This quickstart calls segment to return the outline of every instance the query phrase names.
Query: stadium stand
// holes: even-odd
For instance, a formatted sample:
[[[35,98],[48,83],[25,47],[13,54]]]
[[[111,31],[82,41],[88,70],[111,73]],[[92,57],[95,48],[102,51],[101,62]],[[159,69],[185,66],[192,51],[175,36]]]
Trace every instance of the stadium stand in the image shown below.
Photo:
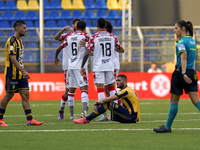
[[[1,11],[7,10],[6,9],[4,1],[0,1],[0,7],[1,5],[0,10]]]
[[[74,9],[72,5],[71,0],[61,0],[61,7],[65,10],[73,10]]]
[[[50,10],[49,17],[50,20],[60,20],[61,18],[58,11],[56,10]]]
[[[62,8],[60,2],[61,1],[55,0],[51,0],[50,3],[50,8],[53,9],[61,10]]]
[[[36,11],[32,10],[31,10],[27,11],[26,21],[27,20],[33,20],[31,21],[39,20],[39,18],[37,14],[36,15]]]
[[[18,10],[16,6],[16,5],[15,1],[11,0],[7,0],[9,1],[6,1],[5,8],[6,6],[6,10]]]
[[[69,10],[62,10],[61,13],[61,19],[69,20],[73,19],[71,15]]]
[[[85,10],[85,7],[82,0],[73,0],[73,4],[72,5],[74,10],[78,10],[76,9],[81,10]]]
[[[84,20],[86,24],[86,27],[92,27],[92,25],[90,21],[88,20]]]
[[[78,18],[83,19],[84,18],[82,14],[82,11],[80,10],[73,10],[72,14],[72,18]]]
[[[58,23],[58,27],[61,28],[62,28],[68,25],[67,22],[68,21],[63,20],[59,20]]]
[[[3,20],[5,21],[1,21],[0,23],[0,27],[3,28],[10,28],[11,27],[9,23],[10,22]]]
[[[14,17],[12,11],[8,10],[6,11],[4,11],[3,19],[6,20],[11,21],[16,19]]]
[[[93,20],[94,20],[98,18],[94,15],[94,11],[92,10],[85,10],[84,13],[84,19]]]
[[[93,0],[85,0],[84,3],[85,8],[86,6],[86,10],[91,9],[97,9],[97,6],[96,8],[95,4]]]
[[[37,20],[36,22],[35,20],[34,26],[37,28],[39,28],[39,20]]]
[[[118,11],[116,10],[109,10],[108,13],[108,19],[111,19],[118,20],[122,18],[118,15]]]
[[[108,9],[106,3],[106,1],[104,0],[97,0],[96,3],[97,10],[98,9]]]
[[[108,19],[107,14],[106,16],[106,11],[104,10],[98,9],[96,13],[96,17],[98,18],[102,17],[106,19]]]
[[[44,9],[46,10],[50,10],[51,8],[48,0],[44,0],[43,3]]]
[[[16,11],[15,14],[15,20],[26,20],[26,17],[24,11],[18,10],[20,11]]]
[[[1,12],[0,15],[0,21],[4,20]]]
[[[46,28],[57,28],[57,25],[55,21],[53,20],[48,20],[45,25]]]
[[[39,5],[37,0],[29,0],[28,2],[28,6],[27,4],[29,10],[39,10]]]
[[[110,10],[119,10],[120,8],[118,4],[117,0],[107,0],[107,8]]]
[[[18,0],[17,3],[17,8],[20,10],[28,10],[28,6],[26,0]]]
[[[34,26],[32,21],[26,20],[28,21],[25,21],[27,28],[33,28]]]

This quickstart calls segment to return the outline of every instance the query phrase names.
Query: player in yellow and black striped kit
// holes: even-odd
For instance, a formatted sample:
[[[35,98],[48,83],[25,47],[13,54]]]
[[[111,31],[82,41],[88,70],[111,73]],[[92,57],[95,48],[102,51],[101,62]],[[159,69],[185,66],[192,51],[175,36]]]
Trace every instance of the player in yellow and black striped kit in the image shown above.
[[[135,123],[140,121],[140,106],[139,99],[137,93],[128,86],[127,85],[127,78],[125,75],[121,74],[122,75],[118,75],[116,80],[117,86],[117,87],[121,89],[122,90],[116,93],[116,94],[109,97],[106,97],[102,99],[95,102],[94,107],[94,111],[88,116],[84,118],[79,119],[75,119],[74,122],[80,124],[89,123],[90,121],[106,111],[108,108],[111,112],[111,120],[123,123]],[[117,99],[121,99],[123,104],[122,106],[112,101],[117,100]]]
[[[5,70],[4,74],[6,79],[6,86],[5,84],[6,93],[1,101],[0,108],[0,126],[8,126],[3,119],[3,116],[5,112],[6,107],[8,103],[14,95],[14,93],[19,92],[22,98],[22,105],[24,109],[27,120],[27,125],[42,125],[43,123],[44,122],[39,122],[33,119],[29,100],[29,94],[28,79],[30,78],[29,73],[25,71],[23,61],[24,53],[24,49],[21,38],[23,36],[25,36],[27,30],[25,22],[21,20],[19,20],[14,23],[15,34],[7,40],[5,48],[6,50],[5,66]]]

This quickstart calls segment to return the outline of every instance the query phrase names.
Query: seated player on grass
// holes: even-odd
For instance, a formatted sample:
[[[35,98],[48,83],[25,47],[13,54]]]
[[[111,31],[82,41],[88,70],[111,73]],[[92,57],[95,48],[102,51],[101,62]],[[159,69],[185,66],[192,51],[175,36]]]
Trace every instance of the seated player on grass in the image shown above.
[[[140,106],[139,99],[137,93],[128,86],[127,85],[127,78],[125,75],[121,74],[122,75],[118,75],[116,80],[117,86],[117,88],[121,89],[121,91],[118,91],[116,94],[109,97],[104,97],[106,98],[101,99],[94,103],[94,109],[92,113],[88,116],[80,119],[75,119],[74,122],[80,124],[88,123],[95,118],[106,111],[108,108],[111,112],[111,120],[116,121],[122,123],[135,123],[140,121]],[[115,100],[119,100],[117,99],[121,99],[123,104],[122,106],[114,102]]]

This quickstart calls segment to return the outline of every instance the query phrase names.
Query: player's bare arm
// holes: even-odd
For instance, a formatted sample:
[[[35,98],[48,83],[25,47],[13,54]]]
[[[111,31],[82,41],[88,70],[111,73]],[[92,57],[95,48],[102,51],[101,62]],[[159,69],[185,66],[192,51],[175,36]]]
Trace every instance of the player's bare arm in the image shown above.
[[[84,72],[84,68],[83,68],[86,62],[87,61],[90,54],[91,50],[87,49],[87,50],[84,55],[81,67],[81,71],[80,72],[83,77],[85,75],[83,74]]]
[[[187,63],[187,53],[186,52],[182,52],[181,55],[181,64],[183,79],[184,79],[186,83],[191,84],[192,82],[192,80],[184,73],[186,73],[186,69],[187,65],[186,67]]]
[[[115,52],[116,51],[119,53],[124,53],[124,49],[121,47],[118,49],[119,48],[115,48]]]
[[[66,26],[56,34],[54,38],[55,38],[55,40],[61,41],[61,39],[62,41],[61,36],[64,32],[65,31],[69,30],[71,27],[70,26]]]
[[[98,107],[100,105],[105,103],[115,101],[113,100],[118,100],[119,98],[115,95],[111,95],[113,96],[102,98],[104,99],[98,100],[98,101],[94,103],[94,107]]]
[[[60,61],[58,57],[58,56],[61,51],[63,47],[64,46],[60,45],[59,46],[56,51],[55,58],[54,62],[56,66],[58,65]]]
[[[17,56],[13,55],[11,57],[10,55],[11,62],[14,64],[17,69],[21,71],[23,76],[27,79],[30,79],[30,77],[28,73],[29,72],[24,71],[26,70],[22,68],[19,63],[16,59],[16,57]]]

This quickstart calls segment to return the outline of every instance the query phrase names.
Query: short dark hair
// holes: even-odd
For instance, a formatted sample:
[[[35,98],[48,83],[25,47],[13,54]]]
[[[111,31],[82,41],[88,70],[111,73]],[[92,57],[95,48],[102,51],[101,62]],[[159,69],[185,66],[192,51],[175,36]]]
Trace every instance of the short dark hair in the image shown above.
[[[74,24],[78,21],[82,21],[81,20],[80,18],[75,18],[74,20],[73,18],[72,24]]]
[[[77,29],[81,30],[85,29],[86,25],[86,23],[85,22],[81,20],[81,22],[80,20],[77,24]]]
[[[106,24],[106,20],[103,18],[99,18],[97,21],[97,23],[100,28],[104,28]]]
[[[13,24],[14,30],[17,26],[21,26],[23,24],[27,25],[26,24],[25,22],[21,20],[17,20],[14,24],[14,26]]]
[[[116,77],[120,77],[127,82],[127,76],[123,74],[121,74]]]
[[[106,28],[107,32],[112,33],[113,31],[113,27],[112,23],[108,20],[106,20],[106,24],[107,24]]]

